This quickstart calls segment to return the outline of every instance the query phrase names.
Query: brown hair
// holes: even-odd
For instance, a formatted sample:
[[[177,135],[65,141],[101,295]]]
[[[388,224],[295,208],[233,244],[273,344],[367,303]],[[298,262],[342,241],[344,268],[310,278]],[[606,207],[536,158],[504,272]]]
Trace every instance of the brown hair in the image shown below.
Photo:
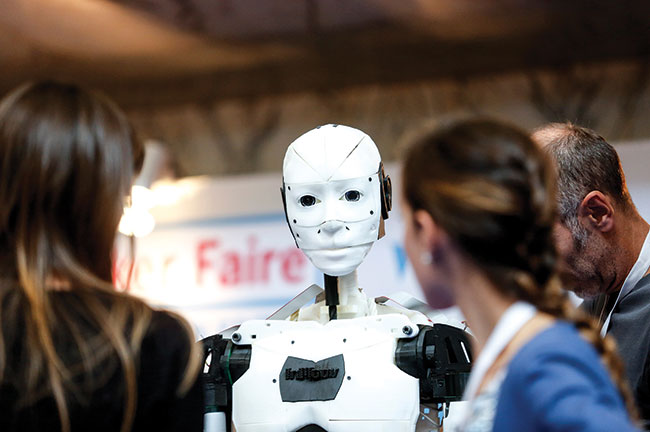
[[[0,167],[2,174],[0,186],[0,385],[9,384],[18,390],[20,397],[17,406],[32,404],[44,397],[53,397],[58,411],[62,430],[70,431],[69,399],[83,400],[117,370],[122,370],[124,405],[122,431],[129,430],[134,419],[136,403],[136,373],[139,348],[150,322],[152,310],[141,301],[115,290],[112,281],[112,252],[117,228],[134,174],[141,168],[144,154],[143,147],[122,112],[106,98],[75,86],[51,82],[24,85],[0,100]]]
[[[526,301],[534,305],[541,311],[573,322],[584,338],[593,345],[603,360],[626,403],[630,414],[636,416],[636,411],[613,340],[608,337],[601,339],[596,324],[571,306],[561,286],[556,270],[556,253],[552,236],[552,228],[555,216],[555,190],[552,166],[541,149],[522,131],[515,127],[487,119],[475,119],[454,122],[416,138],[408,151],[403,170],[403,192],[406,202],[415,210],[426,210],[459,247],[488,277],[495,287],[511,298]]]

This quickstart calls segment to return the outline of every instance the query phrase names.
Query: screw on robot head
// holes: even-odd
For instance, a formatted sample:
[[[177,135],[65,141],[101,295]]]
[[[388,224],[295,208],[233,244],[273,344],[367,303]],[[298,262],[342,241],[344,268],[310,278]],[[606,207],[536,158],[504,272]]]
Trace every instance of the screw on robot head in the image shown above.
[[[406,335],[411,335],[413,333],[413,329],[409,326],[405,326],[402,328],[402,332]]]
[[[241,334],[237,333],[233,333],[232,336],[232,340],[235,342],[239,342],[241,339]]]

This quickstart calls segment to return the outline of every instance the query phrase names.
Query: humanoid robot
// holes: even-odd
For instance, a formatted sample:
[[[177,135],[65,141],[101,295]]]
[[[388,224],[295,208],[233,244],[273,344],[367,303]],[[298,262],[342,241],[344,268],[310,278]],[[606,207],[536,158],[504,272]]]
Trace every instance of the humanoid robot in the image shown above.
[[[432,323],[423,313],[387,305],[367,296],[358,285],[356,271],[376,240],[384,236],[384,222],[391,207],[391,181],[385,174],[378,150],[371,138],[360,130],[340,125],[324,125],[305,133],[290,145],[284,158],[282,194],[287,221],[296,244],[324,275],[325,290],[313,285],[266,320],[246,321],[233,331],[203,339],[206,359],[204,378],[206,393],[206,431],[271,432],[358,432],[434,430],[440,423],[438,412],[443,412],[446,403],[460,399],[470,370],[472,355],[467,333],[453,326]]]

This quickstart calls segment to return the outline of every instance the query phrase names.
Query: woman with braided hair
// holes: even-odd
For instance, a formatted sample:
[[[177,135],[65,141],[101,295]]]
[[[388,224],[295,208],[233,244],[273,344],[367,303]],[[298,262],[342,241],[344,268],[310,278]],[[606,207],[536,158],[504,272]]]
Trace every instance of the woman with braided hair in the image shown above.
[[[522,130],[491,120],[475,119],[452,123],[414,139],[408,151],[403,170],[403,207],[405,223],[405,245],[419,282],[432,307],[442,308],[458,304],[476,338],[475,351],[478,355],[464,396],[470,403],[461,425],[463,432],[503,431],[637,431],[631,419],[636,414],[614,344],[609,338],[601,339],[594,324],[574,311],[563,291],[556,273],[556,256],[552,236],[555,208],[553,172],[543,153]]]

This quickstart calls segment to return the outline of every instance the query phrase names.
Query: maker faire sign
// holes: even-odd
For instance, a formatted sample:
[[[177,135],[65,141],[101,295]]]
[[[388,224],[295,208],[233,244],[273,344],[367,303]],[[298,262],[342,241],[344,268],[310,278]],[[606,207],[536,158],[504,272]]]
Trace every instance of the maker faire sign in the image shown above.
[[[275,174],[216,179],[201,177],[154,185],[153,192],[158,198],[151,212],[156,220],[156,226],[152,234],[134,240],[135,262],[131,270],[131,250],[127,237],[119,238],[115,277],[118,286],[146,299],[151,305],[178,311],[193,323],[198,337],[207,336],[249,319],[265,318],[313,283],[321,285],[323,276],[297,247],[286,224],[279,190],[281,175]],[[408,266],[401,242],[402,229],[397,207],[386,223],[387,236],[377,242],[358,271],[360,284],[369,296],[387,295],[399,291],[407,291],[419,298],[423,298]]]
[[[277,235],[278,225],[273,223],[244,224],[237,226],[221,227],[216,221],[213,226],[197,227],[190,226],[157,231],[142,239],[137,239],[136,259],[128,288],[131,292],[147,299],[152,305],[178,310],[194,323],[202,333],[206,327],[213,332],[234,324],[241,320],[265,317],[307,286],[314,282],[314,273],[304,255],[290,242],[281,242]],[[126,288],[130,261],[126,258],[118,260],[116,277],[120,286]]]

